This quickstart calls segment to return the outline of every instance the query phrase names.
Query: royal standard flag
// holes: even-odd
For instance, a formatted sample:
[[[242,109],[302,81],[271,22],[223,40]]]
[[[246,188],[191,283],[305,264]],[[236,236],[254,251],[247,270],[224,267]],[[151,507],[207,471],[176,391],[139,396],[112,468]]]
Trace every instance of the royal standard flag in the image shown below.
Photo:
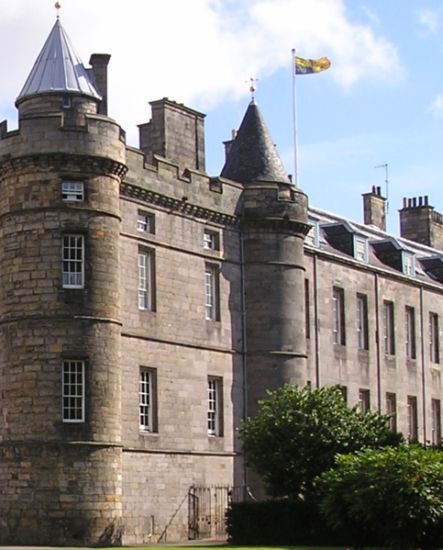
[[[295,72],[297,75],[317,73],[325,70],[329,68],[331,64],[330,60],[326,56],[316,60],[300,58],[296,56],[295,59]]]

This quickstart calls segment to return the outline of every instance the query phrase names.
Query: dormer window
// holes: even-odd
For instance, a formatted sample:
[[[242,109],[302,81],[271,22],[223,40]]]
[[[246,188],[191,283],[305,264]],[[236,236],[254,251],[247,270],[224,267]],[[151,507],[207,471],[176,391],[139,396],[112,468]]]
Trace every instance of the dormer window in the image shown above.
[[[354,235],[354,257],[358,260],[364,262],[368,262],[368,243],[366,238]]]
[[[402,254],[402,269],[403,273],[411,277],[415,277],[415,258],[413,253],[403,251]]]
[[[312,224],[312,226],[309,232],[306,236],[305,239],[305,243],[311,246],[318,247],[319,245],[319,224],[318,220],[313,219],[309,217],[308,221],[311,226]]]
[[[83,182],[63,181],[61,189],[62,195],[62,200],[68,202],[80,202],[84,200],[84,186]]]

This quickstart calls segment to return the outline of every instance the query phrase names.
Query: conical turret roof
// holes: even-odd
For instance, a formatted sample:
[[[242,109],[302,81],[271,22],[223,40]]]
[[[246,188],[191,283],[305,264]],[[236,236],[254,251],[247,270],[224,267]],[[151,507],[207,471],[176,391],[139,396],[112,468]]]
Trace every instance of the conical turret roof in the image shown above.
[[[249,183],[265,181],[270,182],[291,183],[261,114],[255,102],[251,101],[235,138],[228,153],[226,161],[221,173],[222,177],[245,183]]]
[[[101,98],[86,69],[74,49],[58,17],[16,101],[17,105],[26,98],[36,95],[51,93],[62,93],[87,95],[100,100]]]

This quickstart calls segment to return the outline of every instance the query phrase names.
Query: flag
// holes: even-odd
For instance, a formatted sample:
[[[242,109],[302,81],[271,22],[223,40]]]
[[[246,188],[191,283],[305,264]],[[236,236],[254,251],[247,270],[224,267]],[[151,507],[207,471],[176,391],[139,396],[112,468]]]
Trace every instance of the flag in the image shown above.
[[[331,64],[329,59],[326,56],[316,60],[310,59],[305,59],[295,56],[295,74],[309,74],[316,73],[320,72],[329,68]]]

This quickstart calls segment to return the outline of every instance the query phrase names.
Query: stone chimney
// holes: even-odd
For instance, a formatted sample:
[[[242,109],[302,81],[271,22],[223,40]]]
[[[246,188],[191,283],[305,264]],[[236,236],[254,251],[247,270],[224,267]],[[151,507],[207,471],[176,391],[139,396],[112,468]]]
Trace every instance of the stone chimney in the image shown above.
[[[99,114],[108,115],[108,96],[107,67],[111,56],[108,54],[92,54],[89,61],[92,69],[92,73],[94,77],[95,83],[102,98],[98,108]]]
[[[373,186],[370,193],[363,194],[364,220],[364,225],[372,225],[384,231],[386,230],[386,205],[385,207],[386,199],[381,194],[381,188]]]
[[[204,119],[205,115],[173,101],[163,98],[163,99],[151,102],[152,113],[151,120],[147,123],[139,125],[140,148],[149,159],[154,155],[161,156],[183,168],[205,171]]]
[[[421,197],[403,198],[403,208],[399,211],[400,215],[400,231],[401,237],[442,250],[443,250],[443,215],[435,211],[428,201],[428,196],[419,196]]]

